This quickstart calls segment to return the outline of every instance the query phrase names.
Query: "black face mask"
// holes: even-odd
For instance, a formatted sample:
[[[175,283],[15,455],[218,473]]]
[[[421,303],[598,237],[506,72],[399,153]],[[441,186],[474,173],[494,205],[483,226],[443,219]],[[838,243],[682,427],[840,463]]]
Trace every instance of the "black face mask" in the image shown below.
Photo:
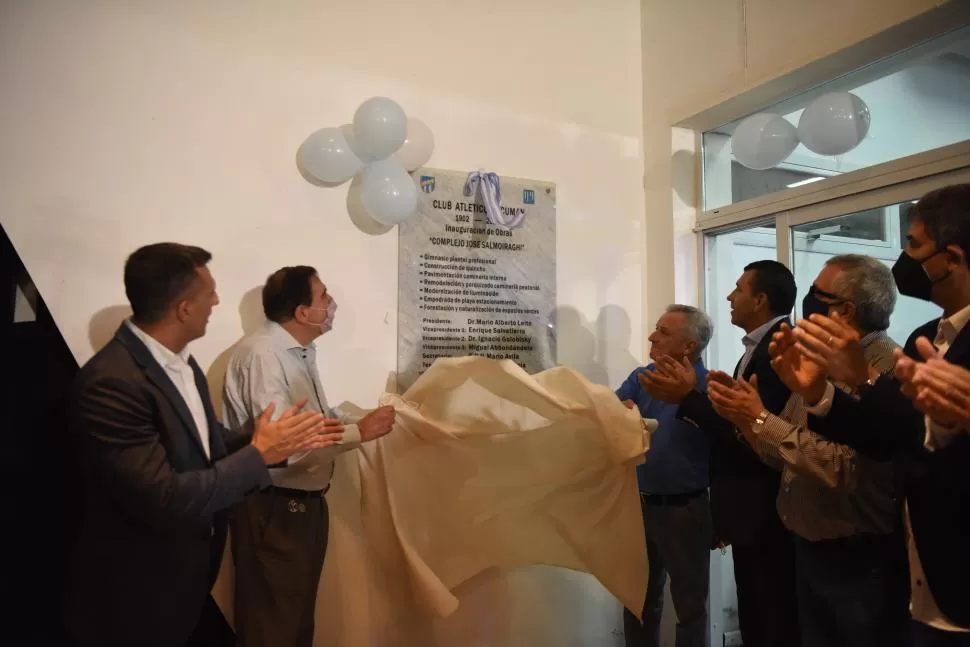
[[[802,309],[802,318],[808,319],[813,314],[817,314],[827,316],[831,307],[842,304],[846,301],[838,296],[821,291],[812,285],[803,300]],[[823,302],[818,297],[820,294],[830,300],[830,302]]]
[[[932,280],[925,271],[924,265],[925,261],[915,259],[904,251],[892,268],[894,279],[900,294],[925,301],[931,301],[933,284],[948,277],[948,273],[936,281]],[[931,258],[941,252],[936,252],[927,259]]]

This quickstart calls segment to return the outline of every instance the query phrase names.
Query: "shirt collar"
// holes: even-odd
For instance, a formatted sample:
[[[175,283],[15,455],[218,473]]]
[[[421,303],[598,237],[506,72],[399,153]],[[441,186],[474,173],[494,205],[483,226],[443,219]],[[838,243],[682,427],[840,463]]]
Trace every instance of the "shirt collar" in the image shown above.
[[[266,329],[269,335],[277,346],[282,350],[298,350],[302,351],[307,350],[312,351],[316,350],[315,342],[311,342],[308,346],[304,346],[297,341],[284,327],[277,323],[272,321],[266,321]]]
[[[942,333],[948,345],[952,345],[959,334],[970,320],[970,306],[967,306],[947,318],[941,319],[939,325],[939,332]]]
[[[771,320],[747,334],[743,337],[742,342],[745,347],[749,348],[757,346],[774,326],[787,318],[787,315],[782,315]]]
[[[146,346],[153,357],[162,367],[169,368],[180,368],[185,365],[188,365],[188,361],[191,356],[187,347],[183,348],[181,352],[177,353],[170,350],[149,334],[130,321],[126,319],[125,324]]]
[[[887,337],[887,333],[883,330],[874,331],[867,334],[860,339],[860,343],[863,348],[867,348],[868,347],[875,342]]]

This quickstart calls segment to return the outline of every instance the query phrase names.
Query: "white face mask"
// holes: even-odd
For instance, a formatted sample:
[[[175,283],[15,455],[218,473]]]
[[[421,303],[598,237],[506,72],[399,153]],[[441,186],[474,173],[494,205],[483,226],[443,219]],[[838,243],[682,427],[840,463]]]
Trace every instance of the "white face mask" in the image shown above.
[[[311,310],[321,310],[325,312],[324,319],[319,324],[322,335],[328,332],[332,329],[337,306],[335,300],[331,298],[327,308],[307,308]]]

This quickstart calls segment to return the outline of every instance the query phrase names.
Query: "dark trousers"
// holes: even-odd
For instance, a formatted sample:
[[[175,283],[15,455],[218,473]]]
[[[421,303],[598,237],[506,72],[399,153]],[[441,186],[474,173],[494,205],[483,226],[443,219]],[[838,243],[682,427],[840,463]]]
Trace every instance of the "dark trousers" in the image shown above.
[[[209,595],[193,633],[185,647],[233,647],[235,643],[235,635],[218,606],[210,594]]]
[[[732,550],[738,601],[739,621],[744,647],[798,647],[800,643],[797,613],[794,550],[791,535],[785,531],[773,532],[770,540],[757,545],[733,545]]]
[[[908,570],[904,540],[900,534],[890,535],[859,535],[845,538],[814,542],[795,536],[797,597],[803,647],[901,647],[908,644],[909,604]]]
[[[678,620],[676,638],[676,647],[706,647],[708,628],[707,602],[709,586],[709,567],[712,538],[712,524],[707,491],[674,504],[641,495],[641,505],[644,522],[648,555],[649,577],[642,624],[629,610],[624,610],[624,625],[625,643],[627,647],[660,647],[659,636],[666,580],[669,572],[671,595]]]
[[[212,596],[208,594],[193,632],[184,645],[178,647],[233,647],[236,643],[236,636]],[[108,643],[102,638],[96,638],[92,640],[83,640],[72,635],[66,630],[63,636],[55,642],[31,642],[22,644],[48,645],[62,647],[103,647],[107,644],[117,644],[113,642]]]
[[[964,632],[951,632],[940,630],[918,622],[914,621],[911,624],[912,647],[970,647],[970,633]]]
[[[235,625],[239,647],[312,647],[316,596],[328,542],[329,514],[326,500],[321,494],[299,497],[296,492],[287,493],[280,488],[271,488],[248,497],[231,512],[232,551],[235,568]]]

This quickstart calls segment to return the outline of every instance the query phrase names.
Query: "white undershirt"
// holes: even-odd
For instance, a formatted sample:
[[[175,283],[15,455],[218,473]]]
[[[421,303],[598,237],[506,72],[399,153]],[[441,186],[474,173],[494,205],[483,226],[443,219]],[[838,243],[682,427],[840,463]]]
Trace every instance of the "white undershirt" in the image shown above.
[[[202,399],[197,386],[194,373],[188,362],[190,355],[187,348],[178,353],[174,353],[130,321],[125,321],[127,326],[146,346],[154,359],[160,365],[171,380],[184,401],[194,421],[206,457],[211,458],[210,451],[209,428]]]

